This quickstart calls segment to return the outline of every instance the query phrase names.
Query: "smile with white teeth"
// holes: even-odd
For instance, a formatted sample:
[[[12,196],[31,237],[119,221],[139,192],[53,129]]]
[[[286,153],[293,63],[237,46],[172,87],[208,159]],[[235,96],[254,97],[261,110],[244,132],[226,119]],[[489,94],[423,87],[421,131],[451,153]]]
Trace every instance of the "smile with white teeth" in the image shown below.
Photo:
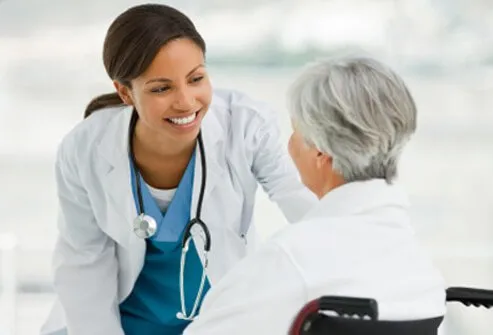
[[[197,113],[193,113],[193,114],[187,117],[179,118],[170,118],[166,119],[173,123],[179,125],[186,125],[194,121],[197,115]]]

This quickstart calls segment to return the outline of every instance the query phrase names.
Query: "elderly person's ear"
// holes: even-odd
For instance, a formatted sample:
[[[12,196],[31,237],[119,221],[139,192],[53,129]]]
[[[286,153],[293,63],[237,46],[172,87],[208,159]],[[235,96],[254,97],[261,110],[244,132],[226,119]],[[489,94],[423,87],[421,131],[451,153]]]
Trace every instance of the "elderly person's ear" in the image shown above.
[[[318,151],[317,154],[316,159],[316,163],[318,168],[321,169],[328,167],[330,167],[331,170],[332,168],[332,159],[329,155],[325,154],[322,152]]]

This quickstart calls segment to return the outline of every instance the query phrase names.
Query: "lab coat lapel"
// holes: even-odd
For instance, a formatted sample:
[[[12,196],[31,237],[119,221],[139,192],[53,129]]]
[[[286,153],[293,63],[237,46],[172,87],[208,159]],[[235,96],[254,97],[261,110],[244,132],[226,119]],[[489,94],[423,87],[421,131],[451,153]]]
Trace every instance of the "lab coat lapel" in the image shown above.
[[[204,146],[206,170],[206,184],[202,208],[203,213],[207,213],[204,209],[208,202],[208,198],[215,186],[220,179],[223,172],[223,168],[219,161],[219,159],[224,150],[219,140],[222,132],[220,125],[216,117],[213,113],[209,112],[203,120],[201,129]],[[203,172],[202,159],[198,144],[197,144],[192,200],[190,217],[195,219],[203,176]],[[205,222],[205,217],[203,219]]]
[[[220,140],[223,135],[223,131],[217,118],[210,110],[203,121],[201,130],[203,139],[206,162],[206,184],[202,207],[201,219],[211,231],[211,223],[215,221],[214,213],[218,210],[228,210],[217,208],[213,202],[212,192],[217,184],[221,179],[224,172],[223,166],[220,162],[220,158],[224,156],[224,143]],[[203,167],[198,144],[197,146],[195,168],[195,173],[193,187],[192,201],[190,211],[190,218],[195,218],[197,209],[202,180],[202,175]],[[198,255],[203,265],[205,261],[204,254],[204,236],[202,230],[196,225],[192,228],[191,232]],[[211,239],[214,240],[214,235]]]
[[[133,229],[133,220],[137,216],[137,212],[133,198],[130,179],[130,170],[128,154],[128,130],[132,109],[132,107],[123,109],[118,116],[114,118],[107,128],[105,135],[100,143],[99,149],[100,157],[108,164],[102,172],[102,182],[105,195],[107,207],[104,211],[106,215],[101,222],[101,228],[113,239],[121,245],[127,246],[138,238],[132,233]]]

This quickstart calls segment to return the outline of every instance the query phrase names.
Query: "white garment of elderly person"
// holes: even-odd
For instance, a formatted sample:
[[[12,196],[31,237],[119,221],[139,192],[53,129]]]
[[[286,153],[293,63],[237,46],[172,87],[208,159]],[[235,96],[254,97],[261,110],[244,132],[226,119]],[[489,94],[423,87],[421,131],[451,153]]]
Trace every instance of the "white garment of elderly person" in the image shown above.
[[[289,142],[289,150],[304,183],[321,201],[299,224],[289,226],[275,235],[257,252],[246,257],[231,270],[206,296],[199,317],[184,331],[186,335],[287,334],[296,315],[307,302],[325,295],[373,298],[377,300],[380,320],[411,320],[439,317],[445,314],[445,282],[414,235],[409,216],[409,205],[406,193],[396,180],[398,161],[404,146],[416,129],[417,110],[414,101],[403,80],[386,65],[370,58],[344,58],[316,63],[308,67],[292,86],[290,93],[290,112],[294,131]]]

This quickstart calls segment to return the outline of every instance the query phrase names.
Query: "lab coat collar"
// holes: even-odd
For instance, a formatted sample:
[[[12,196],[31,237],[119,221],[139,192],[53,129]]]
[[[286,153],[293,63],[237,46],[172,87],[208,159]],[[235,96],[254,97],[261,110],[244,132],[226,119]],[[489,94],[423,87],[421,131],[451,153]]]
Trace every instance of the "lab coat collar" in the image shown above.
[[[409,200],[404,190],[398,184],[388,184],[384,179],[375,179],[367,181],[359,181],[347,183],[332,190],[322,197],[319,202],[311,211],[307,213],[304,219],[314,219],[324,217],[337,217],[360,214],[373,209],[383,206],[393,206],[397,208],[407,209],[409,206]]]
[[[125,107],[114,116],[107,125],[106,130],[98,146],[98,151],[100,159],[108,163],[107,168],[101,172],[106,174],[103,184],[104,190],[108,195],[113,209],[108,211],[108,217],[101,222],[101,228],[117,242],[122,245],[127,245],[136,238],[135,234],[129,234],[132,230],[133,220],[138,214],[133,199],[131,184],[128,148],[128,129],[131,115],[132,107]],[[205,149],[207,177],[204,198],[204,207],[208,195],[220,179],[224,171],[219,161],[219,154],[223,152],[221,148],[222,141],[220,141],[223,131],[211,105],[210,109],[202,121],[202,135]],[[195,211],[197,206],[202,177],[202,168],[199,149],[197,144],[195,167],[195,176],[193,186],[192,204],[190,209],[191,217],[195,217]],[[126,222],[123,227],[121,221]]]

